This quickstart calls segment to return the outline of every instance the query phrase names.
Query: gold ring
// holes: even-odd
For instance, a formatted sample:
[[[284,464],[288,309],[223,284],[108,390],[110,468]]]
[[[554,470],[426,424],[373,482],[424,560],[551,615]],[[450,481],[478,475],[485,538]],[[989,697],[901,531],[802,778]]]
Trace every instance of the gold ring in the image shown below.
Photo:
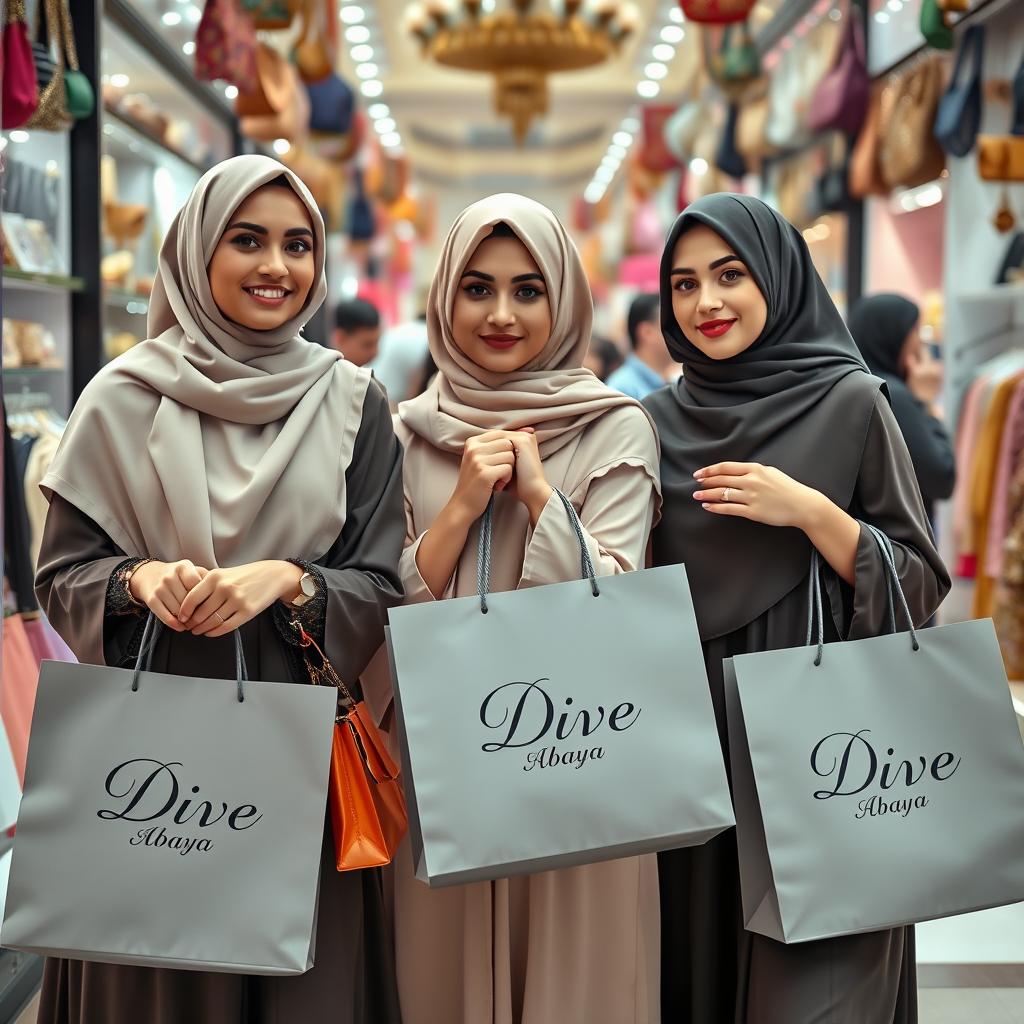
[[[724,491],[723,498],[723,502],[729,503],[730,501],[731,488],[727,487]]]
[[[222,625],[226,620],[221,616],[219,612],[214,612],[214,613]]]

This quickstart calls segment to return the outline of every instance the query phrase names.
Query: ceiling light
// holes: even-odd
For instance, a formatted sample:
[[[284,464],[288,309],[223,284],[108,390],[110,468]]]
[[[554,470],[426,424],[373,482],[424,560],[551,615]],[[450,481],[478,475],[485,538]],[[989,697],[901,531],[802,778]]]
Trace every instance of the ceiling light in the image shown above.
[[[371,79],[376,77],[379,71],[378,65],[374,63],[366,63],[358,64],[355,69],[356,76],[363,79]]]
[[[363,22],[366,16],[365,11],[362,7],[352,4],[342,5],[339,14],[340,18],[343,23],[347,25],[354,25]]]
[[[350,43],[357,44],[364,44],[369,42],[371,35],[369,28],[362,25],[354,25],[347,28],[345,32],[345,37]]]
[[[110,84],[116,88],[124,88],[128,87],[130,80],[128,75],[120,73],[116,74],[113,74],[110,79]]]
[[[623,120],[620,126],[621,130],[631,133],[635,133],[639,131],[641,127],[640,121],[635,117],[630,116]]]
[[[598,183],[593,182],[589,184],[584,192],[584,199],[591,204],[595,204],[603,198],[606,189]]]
[[[613,137],[613,142],[615,145],[627,148],[632,145],[634,140],[631,133],[624,131],[617,131]]]
[[[837,22],[842,20],[842,12],[837,8],[835,8],[829,12],[829,16],[830,20]]]
[[[23,130],[14,130],[9,133],[10,142],[21,143],[28,142],[30,138],[29,133]]]
[[[379,80],[371,79],[361,83],[360,89],[363,95],[369,98],[375,98],[381,95],[384,90],[383,84]]]
[[[623,160],[627,156],[627,151],[625,147],[615,144],[614,144],[610,146],[609,145],[608,154]]]
[[[877,12],[874,16],[875,20],[880,24],[885,24],[889,22],[890,18],[889,14],[883,10]]]
[[[887,4],[889,10],[894,13],[897,13],[902,10],[903,4],[902,0],[889,0],[888,5]]]
[[[202,11],[194,3],[186,7],[185,16],[188,22],[192,24],[197,24],[201,21],[202,15]]]
[[[666,65],[659,62],[653,62],[646,65],[644,70],[647,77],[653,80],[659,80],[665,78],[668,73],[668,69]]]
[[[182,15],[175,11],[168,11],[163,14],[161,19],[163,24],[168,27],[173,27],[179,25],[182,20]]]
[[[673,6],[670,11],[670,19],[677,24],[683,24],[685,21],[685,16],[681,8],[677,6]]]
[[[660,90],[660,86],[657,82],[645,79],[637,83],[636,91],[641,97],[649,99],[657,96]]]
[[[376,120],[374,124],[375,130],[382,135],[394,132],[397,126],[396,121],[392,118],[389,117]]]
[[[665,43],[657,43],[652,50],[652,55],[656,61],[669,62],[674,59],[676,51],[672,45]]]
[[[375,52],[372,46],[365,44],[359,44],[352,47],[350,54],[353,61],[361,63],[373,60]]]
[[[673,45],[681,43],[685,37],[685,31],[680,25],[667,25],[661,30],[660,37],[662,42]]]
[[[694,158],[689,165],[691,172],[695,175],[699,177],[704,175],[708,172],[709,168],[707,161],[702,158]]]
[[[273,142],[273,149],[276,154],[281,155],[287,154],[291,150],[291,145],[289,141],[280,137]]]
[[[397,132],[391,132],[382,136],[380,141],[383,146],[387,148],[394,148],[401,145],[401,135]]]
[[[606,154],[602,159],[601,166],[605,166],[613,169],[617,169],[621,163],[622,160],[610,154]]]
[[[601,183],[606,184],[610,183],[615,176],[615,171],[606,167],[600,167],[595,171],[594,180]]]
[[[389,117],[391,112],[389,106],[385,103],[373,103],[368,108],[368,114],[371,119],[377,120]]]
[[[182,49],[183,53],[187,56],[193,56],[196,50],[196,45],[194,41],[190,40],[183,44]]]
[[[234,84],[230,84],[225,87],[224,93],[225,92],[226,99],[233,100],[238,97],[239,90]]]

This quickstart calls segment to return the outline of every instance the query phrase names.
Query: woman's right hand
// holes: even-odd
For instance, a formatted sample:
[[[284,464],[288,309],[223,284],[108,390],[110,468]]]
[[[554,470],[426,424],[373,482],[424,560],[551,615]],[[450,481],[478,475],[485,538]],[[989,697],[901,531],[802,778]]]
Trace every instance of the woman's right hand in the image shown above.
[[[511,482],[515,467],[514,443],[507,431],[490,431],[469,439],[465,445],[457,483],[449,503],[453,511],[457,511],[467,524],[474,522],[483,514],[494,491],[504,489]]]
[[[154,560],[140,565],[131,576],[129,583],[129,592],[135,601],[146,606],[163,623],[176,632],[185,632],[185,627],[178,618],[182,603],[189,592],[203,580],[208,571],[187,560],[168,563]]]

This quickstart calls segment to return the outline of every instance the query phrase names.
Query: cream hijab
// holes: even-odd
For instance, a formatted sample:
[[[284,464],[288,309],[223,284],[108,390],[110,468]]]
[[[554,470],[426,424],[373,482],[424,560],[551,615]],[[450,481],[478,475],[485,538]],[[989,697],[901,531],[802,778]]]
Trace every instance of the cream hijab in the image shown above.
[[[300,329],[326,298],[324,267],[325,233],[322,218],[307,188],[289,169],[268,157],[251,155],[231,158],[205,173],[174,220],[162,246],[148,321],[149,338],[102,369],[85,389],[74,410],[51,469],[40,484],[48,498],[56,492],[91,517],[126,554],[172,560],[187,558],[206,568],[232,566],[267,558],[317,558],[327,551],[340,533],[346,514],[345,473],[350,463],[370,375],[331,351],[301,338]],[[272,331],[253,331],[225,318],[214,301],[206,267],[235,210],[253,191],[283,176],[306,207],[314,230],[315,282],[300,315]]]
[[[633,400],[606,387],[582,363],[590,342],[593,310],[591,294],[579,253],[559,220],[544,206],[519,194],[497,194],[471,205],[458,217],[446,240],[428,298],[428,326],[430,350],[439,372],[424,394],[400,405],[398,415],[408,428],[440,449],[461,455],[466,440],[488,430],[535,426],[543,459],[577,439],[589,424],[617,407],[638,405]],[[478,245],[501,222],[509,226],[532,254],[547,286],[552,318],[551,336],[545,348],[519,372],[495,375],[469,360],[455,344],[451,328],[453,309],[461,277]]]

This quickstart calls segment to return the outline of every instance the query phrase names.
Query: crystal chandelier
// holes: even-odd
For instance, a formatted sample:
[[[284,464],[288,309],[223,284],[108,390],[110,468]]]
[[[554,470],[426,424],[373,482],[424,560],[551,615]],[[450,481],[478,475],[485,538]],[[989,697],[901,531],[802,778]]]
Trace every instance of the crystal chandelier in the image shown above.
[[[410,4],[406,12],[406,28],[421,41],[424,55],[447,67],[492,74],[495,82],[494,104],[496,112],[511,119],[514,137],[521,146],[533,119],[547,113],[549,101],[547,76],[554,72],[578,70],[597,66],[615,55],[626,38],[635,30],[639,17],[633,4],[616,0],[595,0],[585,6],[582,0],[562,0],[557,10],[545,10],[533,0],[511,0],[507,8],[484,13],[481,0],[431,0]]]

